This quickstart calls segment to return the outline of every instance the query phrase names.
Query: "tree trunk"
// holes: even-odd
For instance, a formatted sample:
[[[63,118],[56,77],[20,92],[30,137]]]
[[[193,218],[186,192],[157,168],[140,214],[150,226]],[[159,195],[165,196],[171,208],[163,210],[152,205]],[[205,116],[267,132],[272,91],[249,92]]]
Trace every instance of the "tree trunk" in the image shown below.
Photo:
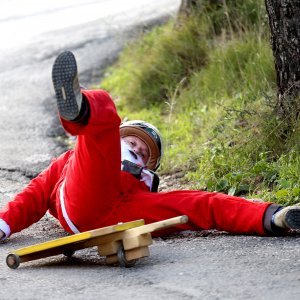
[[[298,118],[300,111],[300,0],[265,0],[266,7],[269,18],[269,22],[271,33],[271,41],[273,53],[275,61],[275,66],[277,77],[278,94],[277,101],[277,114],[288,122],[289,126],[293,126],[293,120]]]
[[[181,3],[179,10],[179,13],[188,16],[192,13],[193,10],[199,8],[200,4],[202,0],[182,0]]]

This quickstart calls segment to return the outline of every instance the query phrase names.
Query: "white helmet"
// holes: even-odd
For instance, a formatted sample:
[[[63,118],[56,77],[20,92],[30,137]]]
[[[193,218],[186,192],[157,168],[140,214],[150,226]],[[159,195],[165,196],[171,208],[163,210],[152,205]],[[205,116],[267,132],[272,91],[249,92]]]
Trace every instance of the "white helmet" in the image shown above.
[[[135,136],[139,138],[148,146],[149,152],[149,158],[146,164],[147,168],[154,171],[159,167],[161,158],[163,154],[162,142],[162,138],[157,128],[151,124],[144,121],[138,120],[131,121],[127,121],[121,124],[120,129],[120,136],[122,137],[131,136]]]

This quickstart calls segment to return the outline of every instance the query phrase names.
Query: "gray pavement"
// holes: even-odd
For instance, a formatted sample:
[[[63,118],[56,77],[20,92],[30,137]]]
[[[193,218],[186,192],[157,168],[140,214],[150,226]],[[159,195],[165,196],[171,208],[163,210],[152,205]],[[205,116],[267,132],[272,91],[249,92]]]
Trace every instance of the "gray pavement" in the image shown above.
[[[188,232],[162,239],[156,239],[150,248],[151,256],[140,261],[134,268],[128,269],[106,266],[103,259],[98,257],[96,249],[90,249],[79,251],[72,260],[59,256],[23,264],[16,270],[9,269],[5,263],[6,254],[13,249],[60,237],[66,235],[55,220],[47,214],[42,220],[20,233],[14,235],[0,245],[0,299],[167,299],[300,299],[300,252],[299,248],[300,236],[284,237],[260,237],[232,236],[227,234],[207,231],[194,233]],[[51,158],[61,153],[66,147],[62,139],[63,131],[58,122],[55,112],[54,93],[51,84],[51,67],[55,57],[63,49],[72,50],[77,57],[82,84],[87,86],[97,82],[102,75],[105,67],[113,62],[126,42],[144,27],[145,23],[150,24],[163,16],[162,7],[168,6],[169,11],[174,12],[180,1],[148,1],[146,13],[138,14],[138,9],[126,14],[118,12],[108,18],[101,18],[63,28],[58,28],[54,31],[44,32],[17,46],[0,50],[0,203],[1,207],[28,183],[30,179],[47,166]],[[87,2],[93,4],[96,0]]]
[[[23,264],[16,270],[7,269],[4,262],[0,262],[0,280],[1,284],[0,299],[135,299],[264,299],[299,299],[300,288],[299,259],[299,237],[272,238],[268,237],[233,236],[214,232],[194,233],[186,233],[164,239],[156,239],[150,249],[151,256],[141,260],[131,269],[106,266],[103,259],[98,257],[96,249],[90,249],[77,252],[72,260],[59,256]],[[24,234],[17,234],[1,247],[7,248],[26,245],[33,235],[35,242],[45,240],[45,231],[49,239],[60,236],[56,224],[49,220],[43,220],[34,228],[26,230]]]

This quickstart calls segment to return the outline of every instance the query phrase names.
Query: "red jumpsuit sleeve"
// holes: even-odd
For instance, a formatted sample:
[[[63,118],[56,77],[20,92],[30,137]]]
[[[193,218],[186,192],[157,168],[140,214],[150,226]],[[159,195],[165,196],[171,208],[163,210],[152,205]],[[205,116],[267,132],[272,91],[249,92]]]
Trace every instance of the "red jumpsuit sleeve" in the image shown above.
[[[50,207],[50,196],[56,184],[60,177],[63,168],[71,152],[67,151],[58,158],[53,160],[47,169],[44,170],[25,187],[22,192],[18,193],[13,200],[6,204],[6,206],[0,212],[0,218],[9,226],[10,234],[23,230],[41,219]]]

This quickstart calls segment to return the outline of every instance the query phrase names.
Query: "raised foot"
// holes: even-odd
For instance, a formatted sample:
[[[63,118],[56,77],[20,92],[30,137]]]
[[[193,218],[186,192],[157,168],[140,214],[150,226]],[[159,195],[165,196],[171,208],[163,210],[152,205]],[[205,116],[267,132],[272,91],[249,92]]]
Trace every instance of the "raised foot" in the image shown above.
[[[80,91],[80,87],[78,78],[77,65],[76,60],[72,52],[68,51],[64,51],[57,57],[53,65],[52,72],[52,79],[57,101],[57,105],[59,112],[60,116],[64,119],[69,120],[74,120],[79,114],[82,102],[82,96]]]

